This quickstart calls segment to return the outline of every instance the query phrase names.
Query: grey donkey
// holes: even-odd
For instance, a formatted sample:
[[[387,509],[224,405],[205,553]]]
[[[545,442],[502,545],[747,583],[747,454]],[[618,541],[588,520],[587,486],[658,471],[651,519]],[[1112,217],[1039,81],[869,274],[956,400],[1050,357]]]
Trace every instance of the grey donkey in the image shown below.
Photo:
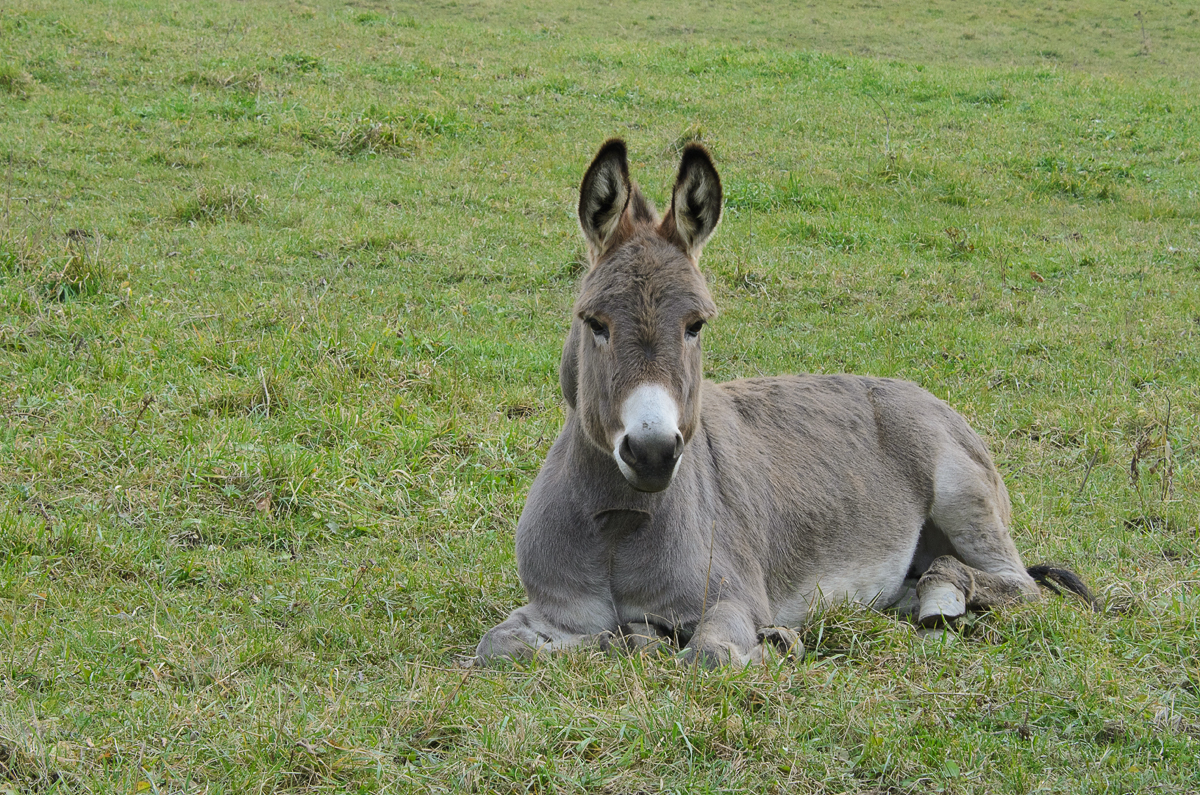
[[[951,622],[967,611],[1040,597],[1035,578],[1091,598],[1080,579],[1062,568],[1024,567],[1009,533],[1010,505],[1005,486],[983,443],[960,415],[922,388],[904,381],[846,375],[796,375],[713,383],[702,379],[702,327],[718,313],[696,262],[722,215],[722,187],[709,153],[697,144],[684,149],[668,210],[661,220],[630,178],[625,144],[611,139],[599,150],[581,184],[578,215],[590,255],[559,369],[568,417],[529,493],[516,533],[517,567],[529,601],[484,635],[477,648],[477,665],[577,648],[627,648],[668,642],[683,646],[682,657],[712,665],[753,661],[779,649],[796,652],[798,627],[818,604],[849,600],[914,614],[925,627]]]

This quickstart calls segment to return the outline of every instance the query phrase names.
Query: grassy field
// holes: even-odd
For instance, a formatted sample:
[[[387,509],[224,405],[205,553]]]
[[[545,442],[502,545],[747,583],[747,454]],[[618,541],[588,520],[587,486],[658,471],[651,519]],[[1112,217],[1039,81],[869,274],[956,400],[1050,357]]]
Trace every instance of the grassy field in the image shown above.
[[[833,4],[657,4],[631,0],[566,12],[552,3],[212,2],[188,4],[12,0],[0,19],[0,793],[536,792],[1195,793],[1200,750],[1200,14],[1190,2],[1010,2],[1006,11],[944,0]],[[577,655],[509,671],[459,669],[481,634],[522,601],[512,538],[525,493],[564,417],[555,374],[583,248],[573,213],[579,179],[596,147],[612,134],[628,138],[636,176],[661,206],[682,144],[697,138],[710,146],[726,184],[726,216],[702,262],[722,314],[705,333],[708,376],[718,379],[791,371],[872,373],[914,379],[961,410],[988,441],[1014,495],[1014,535],[1027,563],[1055,561],[1079,570],[1103,598],[1098,613],[1062,598],[981,616],[936,642],[891,616],[834,606],[803,629],[809,655],[796,664],[706,673],[651,659]]]

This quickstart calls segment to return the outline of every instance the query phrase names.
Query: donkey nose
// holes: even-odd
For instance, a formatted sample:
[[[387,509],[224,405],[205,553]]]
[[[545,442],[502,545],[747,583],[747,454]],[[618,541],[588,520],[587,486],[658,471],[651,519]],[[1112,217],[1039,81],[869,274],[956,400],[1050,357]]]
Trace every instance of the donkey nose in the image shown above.
[[[677,430],[672,433],[625,434],[619,446],[618,452],[622,461],[635,473],[637,480],[634,486],[644,491],[660,491],[669,485],[679,459],[683,452],[685,444],[682,434]]]
[[[658,492],[667,488],[670,484],[685,447],[683,436],[679,430],[680,407],[673,395],[661,384],[648,383],[640,385],[624,400],[620,414],[625,430],[615,442],[614,457],[624,477],[635,489],[646,492]]]
[[[664,464],[673,466],[684,450],[684,440],[682,434],[677,431],[672,436],[664,434],[649,435],[641,437],[630,434],[624,436],[619,451],[621,458],[630,466],[637,470],[654,467]]]

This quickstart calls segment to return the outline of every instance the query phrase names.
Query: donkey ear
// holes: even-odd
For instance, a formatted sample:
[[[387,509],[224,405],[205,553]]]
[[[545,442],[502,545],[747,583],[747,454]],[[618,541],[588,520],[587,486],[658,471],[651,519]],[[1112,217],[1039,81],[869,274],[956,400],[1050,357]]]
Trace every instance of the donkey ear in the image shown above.
[[[574,409],[576,404],[578,375],[578,361],[579,331],[582,327],[582,322],[575,318],[572,323],[572,327],[564,346],[559,370],[560,386],[563,397],[570,409]]]
[[[602,146],[585,175],[581,186],[578,210],[579,222],[593,256],[593,262],[607,250],[614,241],[623,214],[632,192],[625,143],[619,139],[611,139]]]
[[[672,196],[671,205],[659,229],[660,235],[675,243],[695,262],[698,258],[704,244],[718,225],[721,215],[723,194],[719,177],[708,153],[700,144],[688,144],[684,150]]]

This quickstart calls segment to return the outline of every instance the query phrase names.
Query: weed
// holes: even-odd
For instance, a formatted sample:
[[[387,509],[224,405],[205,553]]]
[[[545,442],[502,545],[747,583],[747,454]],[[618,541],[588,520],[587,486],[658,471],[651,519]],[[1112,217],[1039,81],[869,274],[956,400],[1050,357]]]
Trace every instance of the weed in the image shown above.
[[[968,255],[975,251],[975,246],[970,240],[965,230],[954,227],[947,227],[943,231],[950,243],[951,256],[960,258]]]
[[[410,157],[418,152],[427,140],[445,137],[457,137],[470,129],[470,123],[456,111],[437,113],[421,109],[392,110],[371,106],[366,112],[348,119],[327,118],[318,126],[303,133],[303,137],[311,143],[331,149],[341,155],[351,157],[362,154],[381,154],[399,157]]]
[[[393,123],[378,122],[370,119],[360,119],[339,132],[332,148],[340,154],[347,156],[352,156],[362,153],[381,153],[399,156],[409,156],[415,153],[420,143],[410,128],[402,128]]]
[[[20,273],[34,271],[39,268],[47,256],[43,232],[31,224],[24,224],[14,218],[11,204],[7,203],[0,218],[0,273],[10,276]]]
[[[145,162],[155,165],[160,165],[173,169],[190,170],[202,168],[207,164],[207,156],[202,153],[176,148],[154,151],[145,158]]]
[[[265,210],[265,197],[247,186],[235,186],[231,185],[211,186],[205,185],[197,188],[193,196],[176,202],[173,215],[178,221],[186,223],[214,223],[222,221],[248,222],[262,215]]]
[[[283,55],[282,60],[284,64],[298,72],[303,73],[308,73],[322,70],[324,66],[322,59],[304,54],[298,53],[291,53]]]
[[[45,269],[41,288],[44,295],[53,301],[64,301],[72,298],[95,296],[109,288],[115,280],[102,256],[103,242],[101,238],[79,230],[72,230],[67,233],[68,242],[60,256],[48,261],[49,267]]]
[[[107,258],[103,238],[81,229],[71,229],[61,236],[49,231],[49,218],[40,223],[27,215],[19,217],[9,200],[0,214],[0,275],[21,277],[23,281],[36,285],[37,292],[44,298],[54,302],[66,301],[75,298],[96,296],[114,287],[118,280],[111,261]]]
[[[6,781],[19,786],[25,791],[36,792],[48,790],[68,781],[61,773],[50,768],[18,743],[7,740],[0,734],[0,781]]]
[[[0,91],[10,94],[22,99],[28,98],[30,89],[33,83],[32,76],[11,64],[0,64]]]
[[[1002,86],[989,86],[981,90],[964,92],[958,95],[960,100],[971,105],[994,106],[1001,106],[1010,99],[1007,89]]]
[[[196,87],[203,87],[211,89],[236,91],[251,94],[257,94],[264,90],[266,84],[262,75],[257,72],[246,71],[221,74],[205,73],[193,70],[178,78],[181,84]]]
[[[260,371],[258,378],[249,388],[238,392],[222,394],[204,401],[193,408],[193,414],[202,416],[211,415],[226,417],[241,414],[257,414],[266,417],[286,409],[288,402],[282,393],[278,380]]]

